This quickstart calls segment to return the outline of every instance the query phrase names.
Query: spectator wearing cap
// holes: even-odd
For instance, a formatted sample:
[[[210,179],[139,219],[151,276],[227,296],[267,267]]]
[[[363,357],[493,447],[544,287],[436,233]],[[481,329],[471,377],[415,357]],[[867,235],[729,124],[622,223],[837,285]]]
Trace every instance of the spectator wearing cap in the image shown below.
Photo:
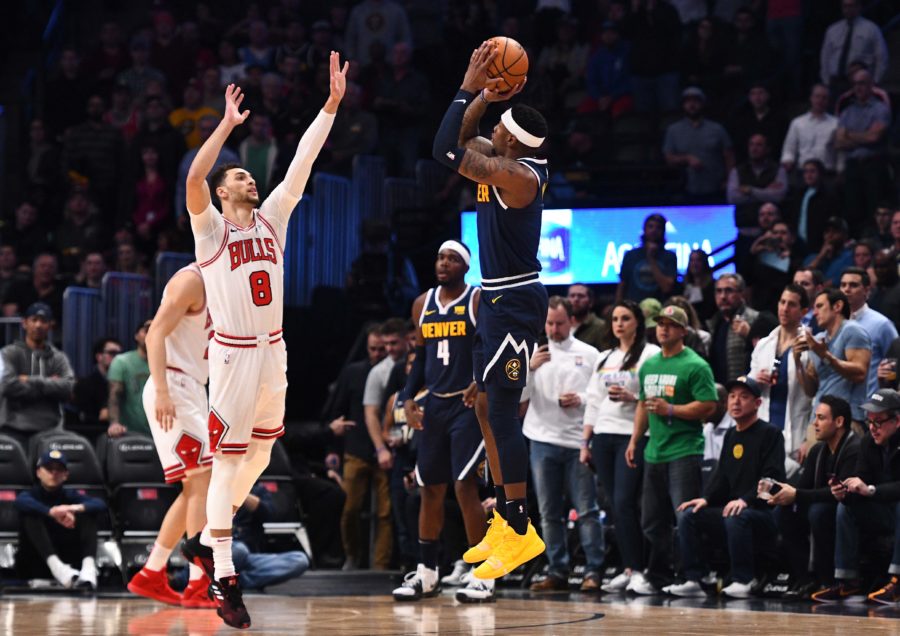
[[[716,409],[717,394],[711,370],[707,362],[684,344],[689,318],[681,307],[669,306],[662,309],[656,320],[656,333],[661,352],[646,359],[639,372],[640,390],[632,435],[625,453],[628,466],[637,467],[636,454],[645,434],[649,429],[650,435],[643,452],[644,468],[642,499],[642,531],[650,545],[646,573],[634,573],[627,589],[639,594],[656,594],[671,578],[672,515],[678,506],[701,495],[701,465],[704,449],[703,423]]]
[[[826,282],[835,287],[839,286],[841,273],[853,264],[853,254],[852,243],[848,242],[849,236],[849,229],[846,221],[838,216],[832,216],[825,221],[820,248],[817,253],[810,253],[804,261],[804,267],[808,269],[817,269],[822,272]]]
[[[868,374],[866,393],[871,394],[877,390],[878,386],[877,370],[881,362],[887,355],[892,343],[898,336],[898,331],[894,323],[881,313],[871,308],[867,303],[871,288],[871,282],[868,272],[864,269],[857,267],[849,267],[842,273],[840,281],[840,290],[847,298],[851,313],[850,318],[865,330],[871,340],[871,357]]]
[[[63,587],[95,590],[97,586],[97,570],[95,560],[97,549],[97,516],[106,511],[107,505],[100,499],[87,496],[71,488],[63,487],[69,476],[66,456],[60,450],[49,450],[39,457],[36,468],[37,484],[29,490],[19,494],[14,502],[21,520],[20,551],[16,561],[20,568],[25,561],[29,569],[34,570],[36,559],[29,559],[26,554],[35,552],[45,563],[51,574]],[[72,566],[80,563],[80,570]]]
[[[864,414],[860,406],[865,398],[871,354],[871,341],[865,329],[856,322],[850,320],[850,304],[845,294],[836,289],[826,289],[817,295],[814,301],[814,310],[819,328],[826,332],[824,336],[816,337],[805,326],[792,349],[800,382],[807,395],[814,398],[814,407],[818,406],[821,396],[829,394],[847,400],[851,405],[854,422],[863,423]],[[807,364],[802,364],[799,359],[804,351],[810,352]]]
[[[850,406],[845,400],[825,394],[815,411],[814,428],[816,441],[805,458],[796,484],[778,483],[779,488],[768,502],[770,506],[777,506],[776,517],[785,544],[792,580],[784,598],[805,599],[815,590],[833,583],[835,536],[835,522],[838,502],[828,483],[834,478],[842,482],[855,473],[859,455],[860,439],[850,428],[851,417]],[[810,549],[810,532],[813,537],[813,577],[808,570]]]
[[[219,113],[214,109],[203,105],[202,100],[203,95],[197,78],[191,78],[185,87],[183,93],[183,106],[172,111],[169,116],[169,121],[173,128],[180,132],[184,138],[187,149],[193,149],[199,147],[202,141],[199,129],[199,121],[205,117],[215,117],[218,121]]]
[[[810,108],[808,112],[793,119],[790,123],[781,152],[781,163],[785,170],[791,173],[795,167],[802,166],[809,160],[817,160],[829,171],[834,172],[837,166],[834,140],[838,124],[837,118],[827,112],[829,97],[829,90],[825,84],[815,84],[811,89],[809,98]]]
[[[756,213],[762,203],[781,203],[787,194],[788,184],[786,171],[770,155],[770,143],[766,136],[759,132],[750,136],[747,142],[747,160],[731,169],[728,177],[727,190],[727,201],[735,205],[735,223],[739,230],[751,228],[756,224]]]
[[[699,582],[707,572],[704,555],[710,548],[702,543],[701,536],[704,532],[713,540],[724,535],[727,544],[730,563],[730,584],[721,591],[724,595],[737,598],[749,598],[754,575],[754,548],[774,543],[778,533],[774,515],[762,499],[757,498],[757,486],[761,479],[784,480],[784,440],[780,431],[757,416],[762,401],[760,387],[753,378],[742,376],[725,385],[728,392],[728,411],[736,423],[725,434],[718,464],[702,496],[681,503],[677,509],[678,534],[685,582],[666,587],[663,591],[677,596],[690,597],[706,596]]]
[[[767,85],[762,82],[755,82],[749,89],[745,103],[741,105],[730,119],[728,129],[729,134],[734,144],[737,161],[745,161],[747,157],[748,142],[751,136],[758,134],[762,135],[768,140],[770,148],[777,152],[782,145],[787,127],[787,123],[780,109],[772,108],[771,99],[771,94]]]
[[[874,212],[879,202],[886,193],[888,179],[886,158],[888,149],[887,131],[891,124],[891,111],[887,105],[873,96],[873,79],[868,70],[860,70],[853,73],[852,80],[855,100],[841,112],[835,139],[835,147],[845,153],[844,184],[845,206],[844,215],[855,232],[859,232]]]
[[[717,311],[709,321],[709,330],[712,336],[710,362],[716,382],[724,384],[745,373],[749,366],[752,347],[749,340],[750,329],[759,316],[759,312],[747,306],[744,300],[745,280],[737,272],[720,275],[715,284]]]
[[[22,324],[25,336],[0,350],[3,362],[2,378],[0,378],[0,393],[4,398],[0,412],[1,431],[15,438],[27,449],[29,439],[34,435],[43,431],[61,427],[63,422],[63,405],[71,396],[75,381],[71,366],[65,354],[48,342],[48,335],[54,324],[54,313],[47,304],[36,302],[26,308]]]
[[[150,374],[147,358],[146,337],[150,323],[149,319],[136,328],[134,336],[136,349],[118,354],[111,363],[107,375],[109,390],[108,406],[109,424],[107,432],[110,437],[119,437],[128,432],[150,436],[150,429],[143,406],[142,395],[144,386]]]
[[[803,390],[797,375],[797,364],[802,365],[808,363],[808,354],[802,354],[798,361],[791,355],[802,319],[810,304],[808,296],[802,287],[792,283],[784,287],[778,302],[778,326],[758,342],[751,353],[749,376],[755,379],[760,388],[762,401],[759,412],[759,416],[783,432],[785,443],[785,472],[790,477],[798,470],[800,449],[806,440],[807,428],[811,418],[812,400]]]
[[[879,389],[862,405],[869,431],[860,441],[858,465],[852,476],[841,481],[833,480],[830,484],[833,495],[838,501],[836,520],[835,561],[835,584],[812,595],[813,600],[823,602],[835,602],[860,598],[863,592],[859,567],[861,551],[865,549],[860,539],[863,534],[893,537],[893,551],[889,569],[890,581],[882,588],[868,595],[869,600],[889,604],[900,603],[900,525],[896,522],[900,511],[900,434],[898,430],[898,416],[900,412],[900,394],[891,389]]]
[[[817,159],[806,159],[802,165],[802,186],[785,206],[787,218],[795,228],[799,245],[808,253],[817,253],[823,246],[824,225],[827,219],[838,216],[840,212],[840,203],[833,189],[825,181],[825,165]]]
[[[704,117],[703,111],[706,100],[705,94],[698,87],[688,87],[682,93],[682,106],[685,117],[669,126],[666,131],[663,147],[666,163],[671,166],[686,168],[686,193],[699,202],[720,201],[725,188],[727,176],[734,164],[734,156],[731,141],[723,126]]]
[[[861,0],[841,0],[843,19],[830,25],[825,33],[820,54],[820,71],[822,84],[843,88],[845,75],[851,63],[860,60],[873,70],[873,75],[876,81],[880,81],[888,67],[888,50],[879,26],[871,21],[861,16],[862,6]]]
[[[655,213],[650,215],[644,220],[641,244],[625,253],[620,269],[620,281],[616,291],[616,302],[626,299],[638,302],[646,298],[662,299],[668,296],[673,289],[677,276],[677,258],[675,253],[665,249],[667,220],[663,215]]]

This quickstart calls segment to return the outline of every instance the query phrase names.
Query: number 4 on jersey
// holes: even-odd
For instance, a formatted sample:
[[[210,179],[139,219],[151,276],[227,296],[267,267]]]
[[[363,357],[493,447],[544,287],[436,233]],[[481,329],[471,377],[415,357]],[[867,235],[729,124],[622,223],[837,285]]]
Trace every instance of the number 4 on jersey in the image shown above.
[[[448,339],[445,339],[438,341],[437,346],[436,356],[442,360],[443,366],[448,366],[449,364],[450,355],[449,340]]]

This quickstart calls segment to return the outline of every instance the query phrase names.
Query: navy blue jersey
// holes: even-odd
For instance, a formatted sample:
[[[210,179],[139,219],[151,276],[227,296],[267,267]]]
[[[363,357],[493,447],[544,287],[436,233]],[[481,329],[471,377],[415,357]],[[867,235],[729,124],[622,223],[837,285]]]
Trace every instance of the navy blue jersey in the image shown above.
[[[439,294],[440,287],[430,289],[427,293],[419,321],[425,344],[425,385],[433,393],[441,395],[454,393],[466,389],[473,380],[472,354],[476,324],[473,305],[473,292],[478,288],[467,285],[462,294],[445,306],[440,305]]]
[[[478,183],[476,195],[477,226],[481,272],[484,282],[522,276],[538,272],[542,269],[537,256],[541,232],[541,218],[543,210],[543,195],[548,179],[547,160],[531,158],[519,158],[518,162],[528,167],[538,179],[537,195],[529,205],[523,208],[510,208],[503,202],[496,187]]]

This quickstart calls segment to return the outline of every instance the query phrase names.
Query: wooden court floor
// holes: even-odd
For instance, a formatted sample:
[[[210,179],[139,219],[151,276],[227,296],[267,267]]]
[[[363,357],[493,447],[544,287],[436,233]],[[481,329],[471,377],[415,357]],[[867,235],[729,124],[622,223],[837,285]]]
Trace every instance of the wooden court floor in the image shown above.
[[[610,634],[750,635],[759,636],[813,633],[817,636],[900,633],[900,619],[880,617],[877,609],[865,609],[862,616],[803,614],[741,609],[742,602],[733,602],[718,610],[679,605],[676,599],[665,606],[523,597],[500,598],[497,603],[482,605],[458,605],[448,593],[438,598],[402,605],[385,596],[340,596],[292,597],[268,595],[249,595],[245,598],[253,620],[252,628],[243,633],[282,635],[355,636],[423,635],[427,634],[487,636],[493,634],[527,635]],[[130,598],[95,598],[22,596],[0,598],[0,633],[11,636],[126,635],[181,635],[200,636],[239,633],[223,625],[213,611],[170,608],[144,599]]]

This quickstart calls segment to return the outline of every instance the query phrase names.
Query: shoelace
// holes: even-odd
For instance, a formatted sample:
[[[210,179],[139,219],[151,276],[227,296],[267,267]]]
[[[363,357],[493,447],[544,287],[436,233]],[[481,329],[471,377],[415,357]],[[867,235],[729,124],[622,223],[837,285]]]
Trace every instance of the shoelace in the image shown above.
[[[424,589],[424,582],[419,575],[418,571],[411,571],[405,575],[404,580],[402,584],[403,587],[415,587],[416,583],[419,583]]]
[[[489,527],[485,535],[479,545],[485,544],[492,548],[497,543],[498,535],[502,536],[505,531],[507,526],[506,522],[502,520],[498,523],[495,523],[496,519],[488,520]]]

